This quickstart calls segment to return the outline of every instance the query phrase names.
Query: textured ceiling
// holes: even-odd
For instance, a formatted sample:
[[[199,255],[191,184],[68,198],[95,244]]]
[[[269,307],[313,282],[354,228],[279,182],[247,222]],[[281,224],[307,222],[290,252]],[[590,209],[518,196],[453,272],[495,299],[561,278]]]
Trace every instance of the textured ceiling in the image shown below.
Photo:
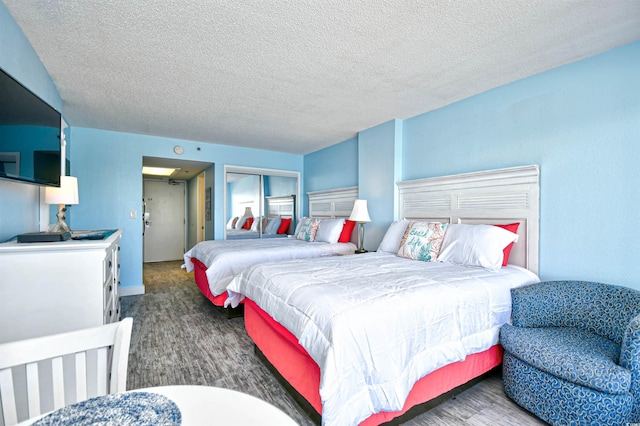
[[[408,118],[516,80],[620,46],[640,39],[640,0],[479,0],[475,1],[365,0],[242,1],[170,0],[3,0],[47,68],[63,100],[63,114],[71,125],[305,154],[351,138],[359,131],[395,118]]]

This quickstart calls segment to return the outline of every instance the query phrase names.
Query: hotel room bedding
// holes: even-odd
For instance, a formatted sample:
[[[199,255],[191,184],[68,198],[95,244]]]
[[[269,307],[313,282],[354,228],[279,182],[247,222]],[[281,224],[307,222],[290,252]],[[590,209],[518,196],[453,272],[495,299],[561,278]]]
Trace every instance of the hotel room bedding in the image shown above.
[[[309,242],[291,238],[276,238],[272,239],[232,240],[211,240],[198,243],[183,256],[187,273],[194,270],[192,258],[198,260],[207,267],[206,274],[211,294],[217,296],[224,294],[231,279],[248,266],[259,263],[328,256],[353,253],[357,247],[351,242],[341,243]]]
[[[227,229],[226,234],[226,240],[253,239],[261,239],[272,238],[287,238],[290,236],[287,234],[265,233],[261,234],[257,232],[252,230],[238,229],[233,229],[231,230]]]
[[[427,374],[445,365],[465,359],[468,355],[484,351],[497,343],[500,326],[509,320],[511,306],[510,289],[539,281],[535,274],[519,266],[507,266],[496,272],[477,267],[466,267],[448,263],[415,261],[380,252],[361,255],[317,259],[313,261],[295,261],[260,264],[248,268],[230,282],[228,304],[236,305],[245,295],[294,335],[320,368],[320,390],[323,424],[357,424],[374,413],[401,410],[414,383]]]

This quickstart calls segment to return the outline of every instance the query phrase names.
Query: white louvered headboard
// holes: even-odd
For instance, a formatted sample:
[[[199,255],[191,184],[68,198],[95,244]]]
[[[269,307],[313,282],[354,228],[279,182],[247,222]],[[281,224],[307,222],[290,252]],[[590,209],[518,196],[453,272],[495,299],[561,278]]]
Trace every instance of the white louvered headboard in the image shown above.
[[[517,167],[399,182],[399,217],[414,220],[448,223],[491,224],[504,224],[521,222],[518,230],[519,240],[513,247],[509,263],[524,267],[537,274],[539,263],[539,169],[537,165]]]
[[[320,218],[348,218],[352,211],[354,203],[358,196],[358,187],[350,187],[330,190],[310,192],[307,193],[309,202],[309,216]]]

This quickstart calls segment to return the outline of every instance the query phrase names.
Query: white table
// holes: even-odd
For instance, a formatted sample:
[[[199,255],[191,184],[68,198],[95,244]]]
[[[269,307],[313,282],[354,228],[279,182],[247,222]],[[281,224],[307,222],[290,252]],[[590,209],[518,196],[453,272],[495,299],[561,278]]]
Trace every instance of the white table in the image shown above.
[[[151,392],[161,394],[174,401],[180,409],[182,416],[182,425],[186,426],[197,425],[225,424],[246,425],[270,425],[279,426],[298,425],[295,421],[278,408],[254,396],[228,389],[206,386],[163,386],[131,390],[133,392]]]
[[[256,397],[233,390],[208,386],[197,386],[186,385],[182,386],[164,386],[130,390],[129,392],[146,392],[164,395],[176,403],[182,414],[182,426],[193,426],[218,424],[222,425],[231,424],[237,425],[286,426],[296,426],[296,422],[278,408]],[[19,424],[19,426],[29,425],[50,413],[33,418]]]

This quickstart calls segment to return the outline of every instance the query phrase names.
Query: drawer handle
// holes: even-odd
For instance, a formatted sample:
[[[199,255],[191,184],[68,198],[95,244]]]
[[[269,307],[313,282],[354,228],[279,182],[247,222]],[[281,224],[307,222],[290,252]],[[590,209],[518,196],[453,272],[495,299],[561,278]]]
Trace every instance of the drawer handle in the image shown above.
[[[112,266],[112,261],[109,261],[109,266],[107,267],[111,268]]]
[[[109,292],[113,291],[112,290],[112,285],[110,285],[109,288]]]
[[[113,315],[112,314],[112,310],[109,311],[109,316]]]

